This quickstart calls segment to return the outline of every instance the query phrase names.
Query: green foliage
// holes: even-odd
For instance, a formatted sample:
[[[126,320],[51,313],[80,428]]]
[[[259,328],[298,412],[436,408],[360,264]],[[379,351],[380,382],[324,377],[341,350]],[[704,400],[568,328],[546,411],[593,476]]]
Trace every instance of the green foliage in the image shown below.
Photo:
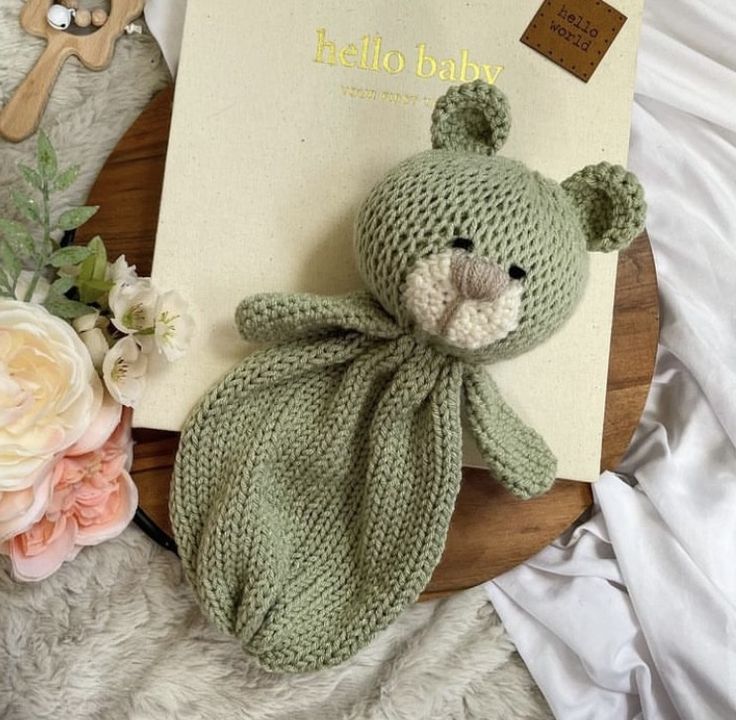
[[[69,265],[75,265],[87,259],[93,252],[89,247],[77,246],[68,246],[55,251],[48,259],[49,264],[57,268]]]
[[[38,169],[42,177],[47,180],[53,180],[57,173],[57,155],[48,137],[44,131],[40,130],[38,134],[37,147],[37,155]]]
[[[13,252],[21,258],[26,257],[34,257],[36,254],[34,242],[33,238],[25,226],[17,222],[8,220],[0,219],[0,233],[2,233],[5,241],[9,246]]]
[[[72,208],[62,213],[56,223],[56,227],[66,231],[77,228],[89,220],[98,210],[98,206],[80,206],[82,207]]]
[[[19,168],[26,182],[34,189],[41,191],[43,186],[43,181],[41,175],[35,170],[21,163],[19,164]]]
[[[79,291],[80,301],[87,303],[97,302],[112,288],[112,283],[105,279],[107,264],[107,253],[103,241],[99,236],[95,236],[88,244],[90,254],[80,266],[80,270],[76,278],[76,285]]]
[[[41,213],[38,203],[24,192],[14,190],[11,194],[14,202],[20,213],[26,218],[32,222],[38,223],[42,223]]]
[[[50,292],[47,298],[44,302],[44,307],[53,314],[64,319],[71,320],[89,313],[93,311],[88,305],[66,298],[65,296]]]
[[[7,242],[0,240],[0,296],[12,296],[14,291],[15,281],[19,274],[22,268],[20,261]]]
[[[67,293],[74,285],[74,278],[70,276],[65,276],[57,278],[51,285],[51,290],[57,295],[63,295]]]
[[[78,176],[80,168],[76,165],[68,168],[54,178],[53,189],[56,191],[62,191],[71,186]]]
[[[86,247],[73,245],[61,248],[52,235],[53,230],[72,230],[84,225],[97,211],[97,206],[84,206],[68,208],[52,223],[50,215],[52,193],[67,190],[79,176],[78,165],[60,169],[56,152],[47,135],[42,130],[38,132],[35,168],[19,163],[19,172],[27,187],[13,190],[11,197],[24,222],[0,218],[0,296],[14,297],[19,276],[24,270],[32,273],[30,282],[22,300],[29,301],[42,277],[52,282],[44,306],[53,314],[69,320],[92,311],[88,304],[102,301],[112,285],[106,280],[107,254],[102,240],[96,236]]]

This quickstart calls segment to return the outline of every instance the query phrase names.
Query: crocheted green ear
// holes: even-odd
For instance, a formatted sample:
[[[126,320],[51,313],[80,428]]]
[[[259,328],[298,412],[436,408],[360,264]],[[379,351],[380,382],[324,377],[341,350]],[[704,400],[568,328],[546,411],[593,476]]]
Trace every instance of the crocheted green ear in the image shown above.
[[[605,252],[616,251],[625,248],[644,228],[646,209],[643,190],[636,176],[617,165],[602,162],[596,165],[588,166],[577,172],[563,182],[562,187],[573,201],[583,228],[589,250]]]
[[[508,101],[503,93],[495,86],[479,80],[474,82],[452,87],[436,102],[432,117],[431,135],[433,148],[470,152],[492,155],[498,151],[505,141],[510,129],[510,113]]]

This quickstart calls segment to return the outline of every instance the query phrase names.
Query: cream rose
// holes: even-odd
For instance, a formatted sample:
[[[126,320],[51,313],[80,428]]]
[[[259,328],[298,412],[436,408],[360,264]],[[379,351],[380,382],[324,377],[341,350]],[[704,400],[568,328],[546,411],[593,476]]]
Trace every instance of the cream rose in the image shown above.
[[[14,505],[22,497],[31,498],[33,494],[26,492],[11,499],[10,494],[26,490],[41,483],[56,455],[64,451],[80,439],[100,410],[103,396],[102,385],[93,367],[89,353],[72,327],[39,305],[0,298],[0,507]],[[23,508],[15,507],[17,513]]]

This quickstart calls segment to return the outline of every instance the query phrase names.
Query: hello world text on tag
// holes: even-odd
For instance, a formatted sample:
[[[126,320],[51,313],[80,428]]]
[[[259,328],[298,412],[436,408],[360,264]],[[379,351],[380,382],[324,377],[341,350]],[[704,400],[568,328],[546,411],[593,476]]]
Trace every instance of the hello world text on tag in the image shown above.
[[[590,79],[626,21],[627,17],[602,0],[545,0],[522,35],[520,41],[585,82]]]

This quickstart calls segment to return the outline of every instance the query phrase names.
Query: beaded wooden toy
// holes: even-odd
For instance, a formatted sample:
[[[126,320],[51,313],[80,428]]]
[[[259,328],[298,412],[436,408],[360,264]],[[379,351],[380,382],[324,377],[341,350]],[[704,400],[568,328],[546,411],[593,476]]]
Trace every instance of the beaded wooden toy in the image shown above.
[[[20,13],[20,22],[25,31],[35,36],[46,39],[47,45],[37,62],[0,113],[0,135],[13,142],[19,142],[33,133],[37,128],[55,80],[61,67],[68,57],[75,55],[89,70],[103,70],[111,63],[115,42],[130,22],[140,15],[143,9],[144,0],[111,0],[110,15],[100,6],[91,11],[79,7],[79,0],[66,0],[64,5],[54,4],[49,0],[28,0]],[[91,25],[98,28],[87,34],[74,34],[68,31],[72,23],[80,28],[87,28]]]

